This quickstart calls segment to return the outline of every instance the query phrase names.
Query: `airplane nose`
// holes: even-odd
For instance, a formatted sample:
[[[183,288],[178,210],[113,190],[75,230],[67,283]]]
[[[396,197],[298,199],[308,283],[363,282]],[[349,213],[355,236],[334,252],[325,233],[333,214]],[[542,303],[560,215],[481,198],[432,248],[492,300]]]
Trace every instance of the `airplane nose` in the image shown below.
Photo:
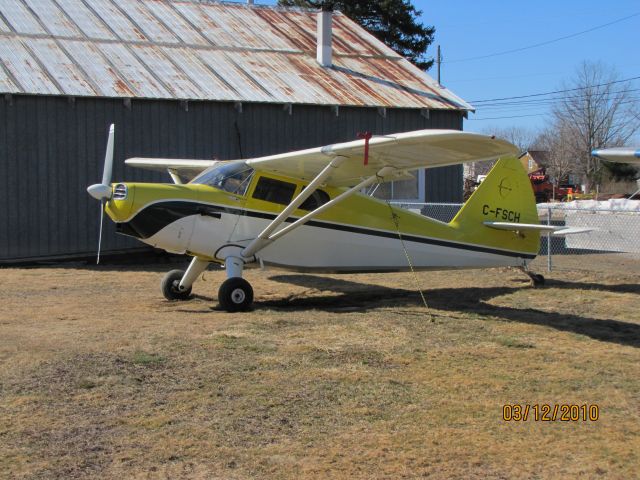
[[[127,220],[131,214],[134,203],[135,191],[135,186],[122,183],[114,184],[112,197],[106,204],[105,211],[114,222],[122,222]]]

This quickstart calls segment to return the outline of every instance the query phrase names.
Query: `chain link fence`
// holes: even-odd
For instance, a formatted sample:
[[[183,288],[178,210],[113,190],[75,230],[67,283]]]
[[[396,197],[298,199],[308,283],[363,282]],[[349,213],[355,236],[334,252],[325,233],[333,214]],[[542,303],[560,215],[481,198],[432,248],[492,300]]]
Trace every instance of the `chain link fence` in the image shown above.
[[[630,259],[640,259],[640,207],[636,210],[626,210],[619,208],[602,208],[587,206],[583,208],[570,204],[538,204],[539,223],[544,224],[591,229],[590,231],[562,236],[550,235],[542,235],[539,256],[540,261],[545,260],[548,272],[557,269],[589,268],[591,264],[589,255],[597,255],[601,257],[607,254],[621,254]],[[457,203],[422,203],[393,201],[392,204],[436,220],[447,223],[453,219],[463,204]]]
[[[447,223],[451,221],[459,211],[463,204],[459,203],[416,203],[408,202],[390,201],[392,205],[407,209],[411,211],[436,220]]]

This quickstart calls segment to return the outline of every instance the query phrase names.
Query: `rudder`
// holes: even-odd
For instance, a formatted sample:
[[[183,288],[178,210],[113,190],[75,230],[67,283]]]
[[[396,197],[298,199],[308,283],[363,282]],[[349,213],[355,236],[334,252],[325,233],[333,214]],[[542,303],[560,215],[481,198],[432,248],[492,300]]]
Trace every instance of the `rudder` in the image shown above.
[[[513,232],[500,231],[486,227],[483,223],[488,221],[533,224],[539,223],[534,194],[528,175],[521,163],[516,157],[511,156],[499,159],[487,176],[463,206],[454,219],[450,222],[450,226],[465,232],[465,236],[470,240],[475,242],[500,246],[504,248],[537,253],[539,245],[539,233],[529,233],[525,235],[516,236]]]

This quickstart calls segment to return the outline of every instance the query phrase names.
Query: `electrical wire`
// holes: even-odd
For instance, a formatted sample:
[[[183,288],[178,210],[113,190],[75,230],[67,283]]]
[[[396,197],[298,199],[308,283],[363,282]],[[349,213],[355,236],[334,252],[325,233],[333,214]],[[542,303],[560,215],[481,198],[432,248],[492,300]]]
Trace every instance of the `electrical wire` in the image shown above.
[[[544,113],[541,113],[537,114],[530,114],[524,115],[508,116],[496,117],[474,118],[469,118],[468,121],[477,121],[490,120],[507,119],[520,118],[529,117],[542,116],[547,115]]]
[[[515,53],[547,45],[582,35],[600,29],[616,24],[640,15],[640,11],[635,13],[615,20],[614,21],[603,24],[578,32],[546,41],[526,46],[495,53],[473,57],[455,60],[445,61],[441,62],[444,64],[449,63],[457,63],[483,59]]]
[[[635,76],[624,79],[581,87],[551,91],[547,92],[524,95],[480,100],[473,100],[469,103],[475,104],[498,101],[507,100],[527,98],[543,96],[560,93],[575,91],[604,86],[615,84],[619,83],[628,82],[640,79],[640,76]]]

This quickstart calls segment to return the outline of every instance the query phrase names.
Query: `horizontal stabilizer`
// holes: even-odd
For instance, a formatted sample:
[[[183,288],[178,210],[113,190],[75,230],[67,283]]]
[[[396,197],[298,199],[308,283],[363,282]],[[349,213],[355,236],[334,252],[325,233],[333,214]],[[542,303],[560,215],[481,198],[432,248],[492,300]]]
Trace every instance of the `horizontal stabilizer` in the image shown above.
[[[539,224],[525,224],[510,222],[489,222],[482,222],[487,226],[495,229],[519,232],[528,231],[537,231],[541,233],[548,233],[560,236],[572,234],[584,233],[594,230],[591,228],[569,227]]]

